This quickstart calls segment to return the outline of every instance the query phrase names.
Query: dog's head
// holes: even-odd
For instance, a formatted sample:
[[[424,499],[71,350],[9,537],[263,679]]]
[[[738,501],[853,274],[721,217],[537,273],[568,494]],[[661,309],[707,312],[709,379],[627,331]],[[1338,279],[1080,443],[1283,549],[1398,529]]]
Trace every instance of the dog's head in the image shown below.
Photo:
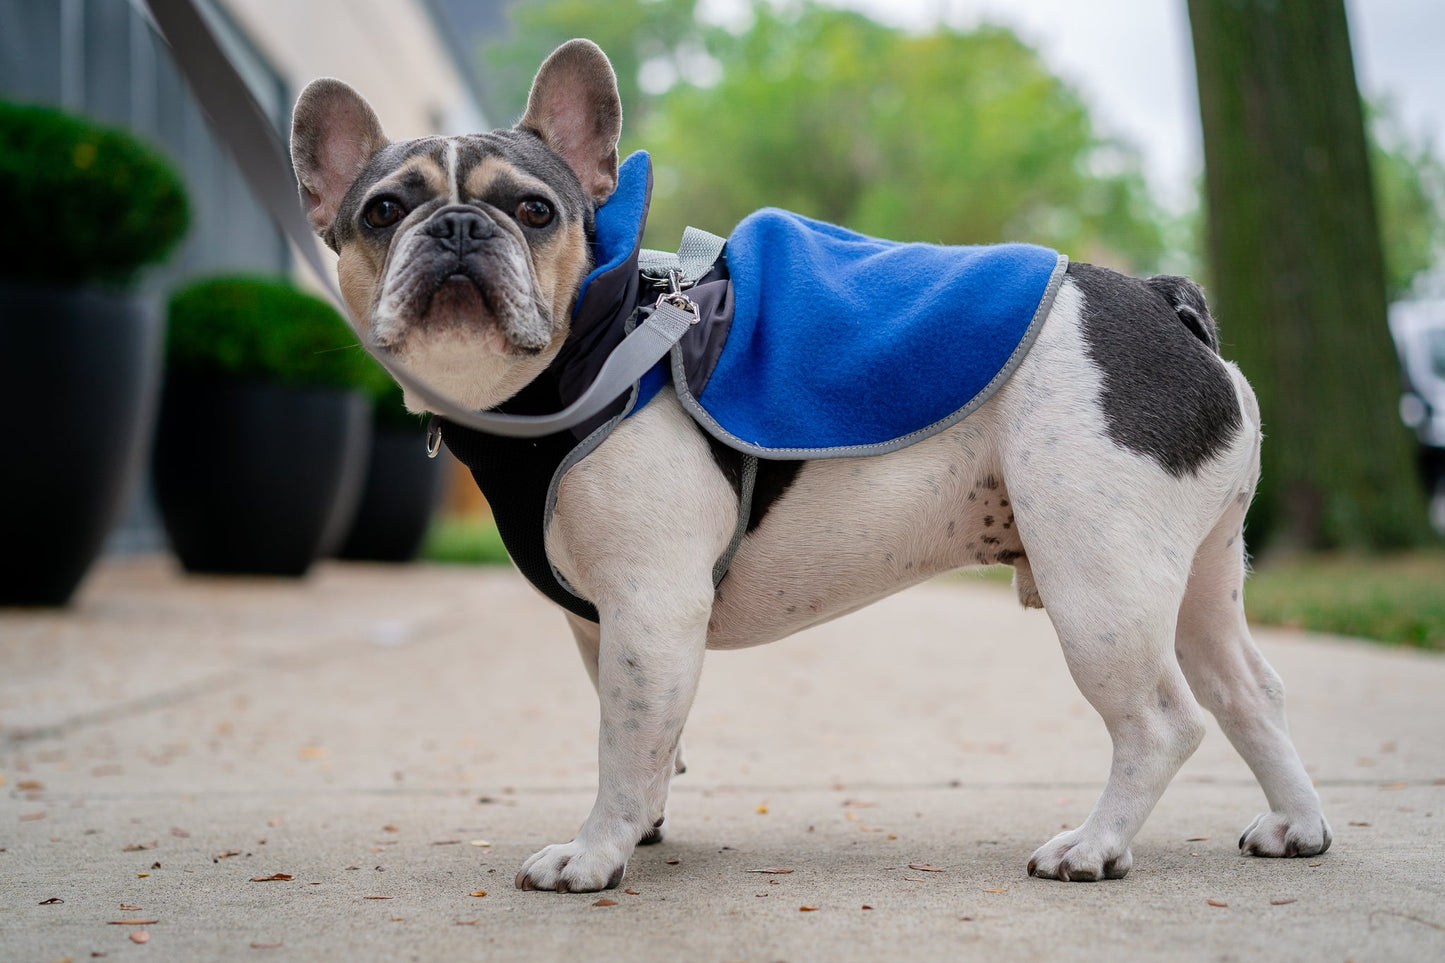
[[[538,70],[524,116],[516,127],[482,134],[388,142],[370,105],[352,88],[332,78],[313,81],[301,94],[293,114],[291,151],[302,199],[314,229],[338,255],[339,285],[362,338],[389,351],[410,369],[466,405],[487,409],[509,398],[545,369],[565,340],[578,287],[591,267],[588,240],[595,209],[616,189],[621,110],[614,73],[602,50],[587,40],[574,40],[557,49]]]

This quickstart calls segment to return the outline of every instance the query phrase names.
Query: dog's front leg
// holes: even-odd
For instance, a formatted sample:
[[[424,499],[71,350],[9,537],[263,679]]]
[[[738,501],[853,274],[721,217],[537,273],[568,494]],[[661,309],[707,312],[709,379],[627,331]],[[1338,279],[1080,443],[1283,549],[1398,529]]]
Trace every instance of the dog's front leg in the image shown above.
[[[601,643],[600,625],[568,612],[567,619],[572,629],[579,652],[594,689],[598,690],[599,658]],[[650,845],[659,843],[665,838],[665,809],[662,816],[653,820],[653,827],[639,840],[639,845]],[[680,735],[674,755],[673,766],[674,775],[682,775],[685,771],[683,740]]]
[[[594,807],[573,841],[546,847],[526,861],[515,879],[518,888],[581,892],[615,887],[621,881],[628,858],[639,841],[661,825],[678,742],[695,693],[705,647],[708,605],[694,602],[680,612],[660,604],[642,604],[636,600],[602,613],[597,679],[601,712],[599,743],[600,788]]]
[[[590,891],[617,886],[634,847],[662,823],[680,736],[695,693],[704,653],[714,594],[711,568],[729,540],[737,519],[737,497],[712,460],[707,444],[673,398],[660,398],[616,429],[616,433],[563,479],[548,539],[548,551],[568,580],[597,604],[600,626],[573,620],[574,635],[597,688],[600,702],[599,792],[593,809],[572,841],[546,847],[524,863],[515,880],[519,888]]]

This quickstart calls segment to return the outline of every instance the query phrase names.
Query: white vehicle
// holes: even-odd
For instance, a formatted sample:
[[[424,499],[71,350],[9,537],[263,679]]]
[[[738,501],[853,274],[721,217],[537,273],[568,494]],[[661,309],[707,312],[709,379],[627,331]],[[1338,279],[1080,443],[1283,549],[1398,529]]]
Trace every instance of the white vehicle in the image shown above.
[[[1428,495],[1431,525],[1439,532],[1445,535],[1445,300],[1400,302],[1390,306],[1389,325],[1395,342],[1406,384],[1400,403],[1400,415],[1405,424],[1415,432],[1420,448],[1420,462]]]

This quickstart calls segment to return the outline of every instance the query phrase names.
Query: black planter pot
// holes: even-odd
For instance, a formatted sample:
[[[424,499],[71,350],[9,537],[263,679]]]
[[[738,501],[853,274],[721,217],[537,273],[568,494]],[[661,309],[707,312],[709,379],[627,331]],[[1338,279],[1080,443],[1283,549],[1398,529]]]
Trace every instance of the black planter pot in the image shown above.
[[[166,380],[153,465],[156,497],[170,542],[187,572],[303,576],[314,560],[339,541],[357,507],[370,441],[370,406],[358,392],[290,387],[221,379],[200,380],[174,374]]]
[[[93,291],[0,283],[0,443],[6,448],[0,475],[0,605],[63,605],[68,602],[126,505],[143,469],[154,422],[162,345],[160,317],[130,297]]]
[[[423,432],[420,426],[405,428],[387,426],[374,428],[369,466],[359,506],[350,529],[337,554],[339,558],[389,562],[410,562],[418,554],[432,516],[439,502],[444,482],[444,461],[426,457]]]

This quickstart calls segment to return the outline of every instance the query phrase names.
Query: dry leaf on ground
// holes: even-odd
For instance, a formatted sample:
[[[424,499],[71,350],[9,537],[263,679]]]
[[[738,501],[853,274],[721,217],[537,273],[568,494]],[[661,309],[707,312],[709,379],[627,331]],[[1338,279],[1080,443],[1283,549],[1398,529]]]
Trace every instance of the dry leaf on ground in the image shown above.
[[[809,912],[816,911],[820,908],[816,905],[804,905],[799,907],[800,912]]]
[[[635,890],[636,889],[628,888],[623,891],[629,895],[640,895],[640,892]]]
[[[16,788],[22,791],[40,791],[45,788],[43,782],[36,780],[27,779],[18,782]]]
[[[606,907],[618,905],[617,901],[607,898],[603,898],[594,902],[592,905],[596,907]]]
[[[763,869],[748,870],[749,873],[763,874],[782,875],[794,873],[793,869],[781,868],[765,868]]]
[[[250,948],[255,949],[270,949],[279,948],[285,944],[280,941],[266,943],[258,942],[253,942],[250,944]]]
[[[278,873],[267,876],[260,876],[252,877],[251,881],[255,882],[268,881],[289,881],[295,878],[293,875],[284,873]]]
[[[133,919],[127,919],[108,921],[108,925],[124,925],[135,926],[150,925],[159,922],[159,919],[143,918],[137,918]]]
[[[679,859],[670,859],[666,861],[667,865],[675,866],[680,864],[681,860]]]
[[[44,819],[47,813],[43,812],[25,813],[19,815],[19,821],[34,821]]]
[[[54,905],[64,903],[63,899],[57,897],[53,897],[39,902],[38,905]]]
[[[924,863],[909,863],[909,868],[917,871],[936,872],[944,872],[943,868]]]
[[[1207,899],[1206,901],[1209,906],[1224,908],[1228,906],[1228,902],[1212,899]]]
[[[212,859],[218,861],[218,860],[235,856],[241,855],[241,851],[235,850],[227,850],[216,854],[216,856]]]
[[[462,920],[455,920],[453,924],[460,926],[475,926],[480,922],[480,918],[464,921]]]
[[[1206,841],[1210,839],[1211,837],[1207,835],[1200,835],[1196,836],[1186,837],[1185,841],[1191,842]]]
[[[981,891],[989,893],[1003,893],[1007,892],[1007,888],[1006,887],[1002,888],[986,888]]]
[[[123,903],[119,904],[119,909],[126,911],[138,911],[142,909],[142,907],[138,905],[130,905]]]
[[[158,841],[153,841],[148,843],[135,843],[124,846],[121,851],[124,852],[131,852],[152,850],[158,848]]]
[[[469,845],[477,847],[490,847],[493,845],[490,841],[483,839],[470,840]]]
[[[1367,821],[1350,821],[1347,825],[1354,827],[1370,827],[1371,823]]]
[[[367,900],[389,900],[395,898],[391,896],[381,895],[369,895],[362,897]]]
[[[441,840],[435,840],[430,844],[434,846],[442,846],[459,844],[461,841],[457,839],[445,839]]]
[[[1270,905],[1278,906],[1291,904],[1297,902],[1297,898],[1285,898],[1283,899],[1270,900]]]
[[[471,891],[470,896],[475,897],[485,897],[488,893],[484,890]]]
[[[148,942],[150,938],[149,932],[142,930],[129,933],[129,939],[133,942],[139,944],[143,944]]]

